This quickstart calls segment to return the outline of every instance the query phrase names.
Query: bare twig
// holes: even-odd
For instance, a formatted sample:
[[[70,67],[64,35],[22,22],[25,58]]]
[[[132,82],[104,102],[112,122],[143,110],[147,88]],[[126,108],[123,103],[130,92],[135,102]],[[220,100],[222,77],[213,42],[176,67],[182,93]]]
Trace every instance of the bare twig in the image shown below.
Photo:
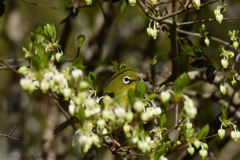
[[[23,78],[25,77],[25,76],[21,74],[14,68],[10,65],[0,58],[0,62],[2,63],[12,70],[16,73]]]
[[[11,139],[17,140],[21,140],[21,136],[20,138],[16,138],[11,136],[12,134],[18,126],[20,123],[20,121],[18,121],[18,122],[13,129],[12,128],[9,134],[0,134],[0,136],[7,137]]]

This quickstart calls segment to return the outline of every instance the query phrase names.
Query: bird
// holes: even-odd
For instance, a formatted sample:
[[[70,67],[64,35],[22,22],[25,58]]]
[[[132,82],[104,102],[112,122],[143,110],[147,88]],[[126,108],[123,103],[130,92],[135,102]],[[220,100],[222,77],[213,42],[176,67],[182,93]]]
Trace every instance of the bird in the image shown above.
[[[133,70],[128,68],[124,68],[115,73],[109,80],[106,86],[98,92],[97,93],[98,97],[99,96],[109,95],[110,97],[114,97],[122,93],[127,92],[131,89],[135,91],[136,89],[136,85],[138,80],[139,82],[142,78],[139,77],[137,73]],[[78,122],[78,120],[76,116],[73,116],[68,120],[59,125],[54,131],[53,133],[55,134],[55,133],[64,129],[68,126],[72,124],[74,124]],[[126,95],[122,97],[120,104],[126,106],[128,98],[126,93]],[[142,80],[146,81],[148,80],[144,79]]]

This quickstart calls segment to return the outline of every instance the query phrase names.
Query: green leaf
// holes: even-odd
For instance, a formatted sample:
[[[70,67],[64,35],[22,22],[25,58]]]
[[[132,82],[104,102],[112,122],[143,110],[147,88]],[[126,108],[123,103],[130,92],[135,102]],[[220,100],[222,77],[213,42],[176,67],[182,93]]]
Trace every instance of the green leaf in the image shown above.
[[[203,56],[204,52],[204,49],[201,47],[196,47],[195,49],[194,47],[195,58],[199,58]]]
[[[136,88],[136,92],[140,93],[140,95],[143,95],[144,91],[145,93],[146,88],[145,84],[142,78],[140,81],[137,81]]]
[[[152,66],[156,66],[158,58],[158,54],[156,53],[153,58],[152,61]]]
[[[122,92],[124,93],[121,93],[114,97],[114,101],[119,102],[123,99],[124,96],[126,96],[127,92]]]
[[[39,44],[40,45],[35,45],[34,48],[35,52],[40,59],[43,59],[45,55],[45,50],[43,46]]]
[[[174,59],[175,60],[179,59],[184,56],[188,55],[194,52],[193,49],[189,49],[191,50],[186,50],[178,54]]]
[[[126,68],[126,64],[122,63],[121,64],[119,67],[119,70]]]
[[[209,63],[208,61],[203,59],[198,59],[200,60],[196,60],[190,64],[192,66],[196,68],[200,68],[207,67]]]
[[[180,94],[184,91],[184,89],[189,83],[189,78],[187,73],[183,73],[181,76],[174,81],[174,87],[177,94],[181,93]]]
[[[41,60],[37,57],[33,57],[32,60],[32,64],[33,68],[35,68],[38,72],[41,68]]]
[[[75,79],[73,78],[71,78],[69,82],[69,88],[73,88],[75,83]]]
[[[159,143],[159,144],[156,148],[155,152],[153,156],[154,160],[156,159],[156,160],[160,158],[158,157],[160,157],[165,153],[167,152],[167,148],[166,148],[165,144]]]
[[[208,124],[204,126],[201,130],[197,132],[196,137],[198,139],[200,139],[208,135],[209,131],[209,125]]]
[[[75,59],[72,64],[72,66],[76,67],[78,69],[83,69],[87,67],[82,65],[83,61],[81,57],[80,57],[76,59]]]
[[[149,93],[146,99],[151,99],[149,100],[154,99],[157,97],[157,94],[154,92],[150,92],[152,93]]]
[[[165,113],[161,114],[159,119],[161,126],[163,126],[167,120],[167,115],[168,114]]]
[[[135,101],[135,97],[134,94],[135,96],[135,91],[133,89],[129,89],[128,92],[128,100],[131,106],[132,105],[133,105]]]
[[[85,35],[82,35],[80,34],[77,39],[78,43],[78,47],[80,48],[84,42],[85,40]]]
[[[185,44],[191,46],[192,48],[193,44],[192,41],[188,38],[186,37],[180,37],[179,39]]]
[[[92,89],[96,89],[96,77],[92,72],[88,72],[90,73],[85,77],[85,80],[94,88]]]
[[[222,107],[222,113],[221,117],[223,121],[226,121],[227,119],[227,109],[229,108],[225,107]]]
[[[85,118],[84,108],[83,107],[79,107],[77,117],[78,115],[78,119],[81,127],[83,126]]]
[[[120,13],[120,14],[124,14],[128,8],[128,1],[126,0],[121,0],[120,9],[119,7]]]
[[[115,72],[118,72],[119,70],[119,65],[117,61],[115,60],[116,61],[111,60],[111,61],[113,64],[115,68]]]

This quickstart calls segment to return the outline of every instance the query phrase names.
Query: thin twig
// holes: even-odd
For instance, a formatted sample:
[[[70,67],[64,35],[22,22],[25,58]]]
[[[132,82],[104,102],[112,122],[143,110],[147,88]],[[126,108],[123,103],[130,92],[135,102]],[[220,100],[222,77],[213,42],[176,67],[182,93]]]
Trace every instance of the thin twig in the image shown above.
[[[16,73],[23,78],[26,77],[20,73],[14,68],[10,65],[0,58],[0,62],[2,63],[12,70]]]
[[[0,136],[7,137],[11,139],[17,140],[21,140],[21,136],[20,138],[16,138],[11,136],[12,134],[18,126],[20,123],[20,121],[18,121],[18,122],[13,129],[12,128],[9,134],[0,134]]]

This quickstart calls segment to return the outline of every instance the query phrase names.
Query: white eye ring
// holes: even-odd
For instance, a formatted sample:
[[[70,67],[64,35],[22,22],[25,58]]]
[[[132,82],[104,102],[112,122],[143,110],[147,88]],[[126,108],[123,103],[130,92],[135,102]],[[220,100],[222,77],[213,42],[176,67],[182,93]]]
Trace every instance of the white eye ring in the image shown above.
[[[123,78],[124,85],[125,84],[129,84],[130,82],[130,77],[126,76]]]

